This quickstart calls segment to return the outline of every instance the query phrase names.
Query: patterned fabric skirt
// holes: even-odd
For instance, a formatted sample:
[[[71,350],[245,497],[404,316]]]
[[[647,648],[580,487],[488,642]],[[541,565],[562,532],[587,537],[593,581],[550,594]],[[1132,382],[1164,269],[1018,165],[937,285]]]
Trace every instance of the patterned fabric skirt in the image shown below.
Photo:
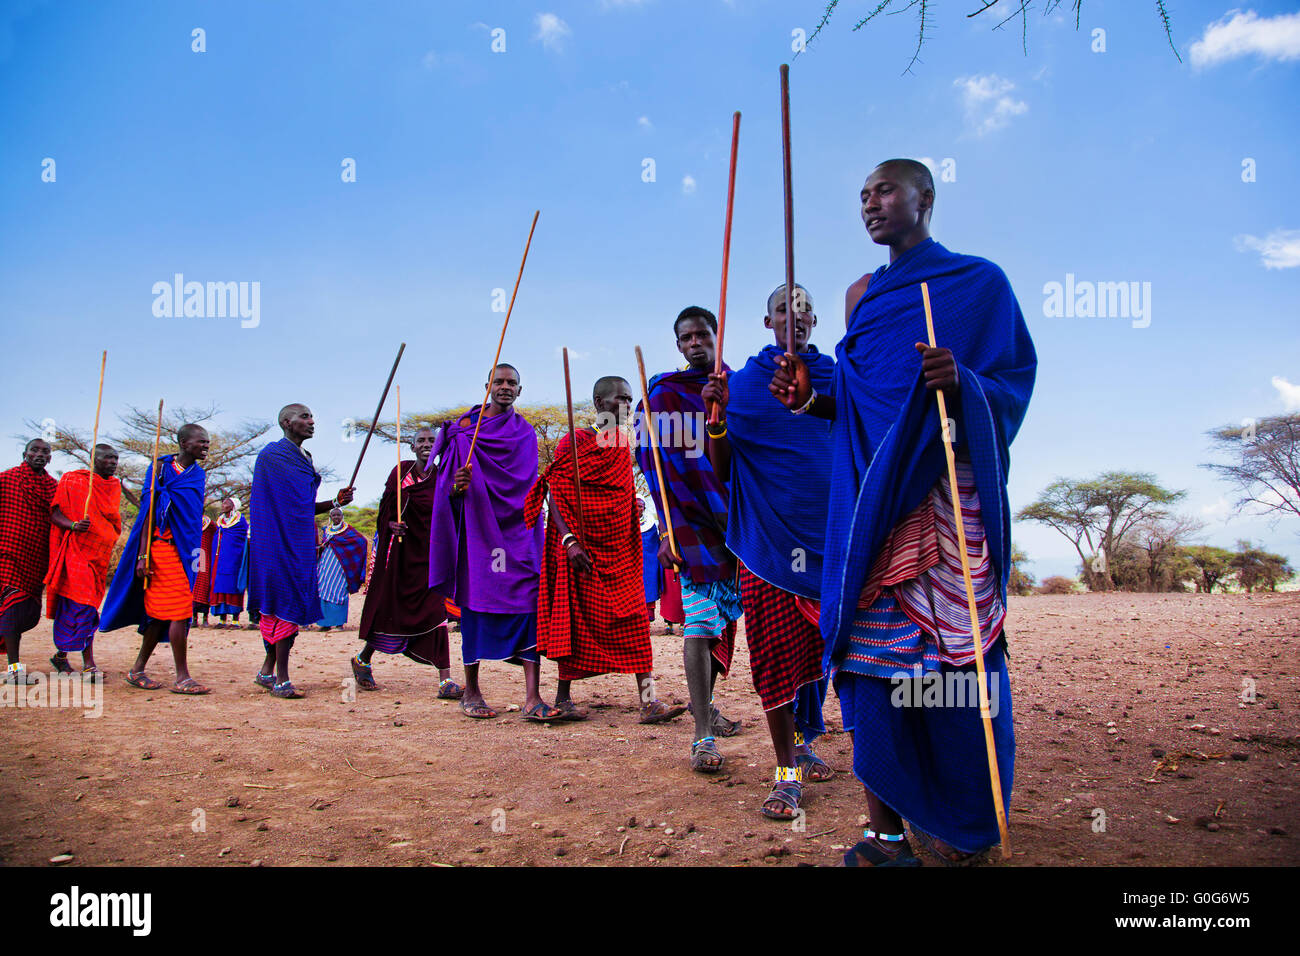
[[[322,599],[321,604],[321,616],[316,623],[322,627],[342,627],[347,623],[349,603],[346,595],[341,603],[329,602]]]
[[[173,542],[154,535],[150,554],[153,572],[149,580],[149,585],[144,591],[145,614],[154,621],[190,621],[194,609],[190,583],[186,575]]]
[[[79,603],[59,594],[55,599],[53,622],[53,642],[58,650],[64,652],[84,652],[91,647],[96,629],[99,622],[99,614],[97,608]]]
[[[715,581],[697,585],[684,577],[680,577],[681,595],[684,616],[684,635],[686,639],[699,638],[712,640],[711,652],[720,671],[724,676],[728,673],[732,659],[737,628],[736,622],[743,614],[739,591],[729,580]]]
[[[265,647],[269,653],[274,645],[286,639],[292,642],[299,632],[299,624],[283,620],[271,615],[261,615],[258,624]]]
[[[471,665],[483,660],[499,660],[511,663],[537,662],[537,617],[535,612],[526,614],[481,612],[461,608],[462,657],[464,664]]]
[[[445,669],[450,668],[449,637],[447,625],[443,623],[432,630],[416,636],[398,636],[371,632],[369,642],[374,649],[384,654],[402,654],[419,663]]]
[[[740,587],[753,682],[765,712],[793,703],[800,688],[821,681],[823,674],[822,660],[824,644],[819,628],[812,625],[796,606],[795,595],[774,586],[754,575],[742,566],[740,573]]]
[[[13,587],[6,587],[0,594],[0,650],[4,650],[4,635],[11,634],[18,636],[38,625],[41,615],[41,600],[39,594],[32,596]]]

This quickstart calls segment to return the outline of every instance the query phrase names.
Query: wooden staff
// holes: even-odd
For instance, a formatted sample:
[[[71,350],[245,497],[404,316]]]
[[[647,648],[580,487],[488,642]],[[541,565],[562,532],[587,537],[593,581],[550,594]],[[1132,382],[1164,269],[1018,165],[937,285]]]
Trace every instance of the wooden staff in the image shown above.
[[[581,499],[582,495],[577,441],[575,427],[574,409],[572,397],[568,353],[567,347],[562,350],[568,420],[569,434],[574,461],[575,516],[577,527],[579,543],[582,544],[585,537],[585,530],[582,513]]]
[[[644,418],[643,423],[648,433],[659,491],[660,502],[665,521],[670,547],[670,553],[676,560],[682,560],[677,547],[669,508],[657,435],[651,415],[648,397],[648,386],[644,362],[640,346],[636,346],[635,350],[643,399]]]
[[[1009,832],[1004,805],[990,710],[981,629],[971,574],[952,442],[954,438],[947,413],[945,396],[942,390],[936,390],[954,516],[975,652],[981,718],[983,725],[993,798],[1001,841],[1001,857],[1009,860],[1011,856]],[[937,348],[927,282],[921,282],[921,288],[930,348]]]
[[[781,113],[783,160],[785,263],[786,351],[795,354],[795,324],[792,303],[794,292],[793,208],[792,187],[790,129],[789,76],[789,64],[782,64],[780,68],[781,92]]]
[[[156,432],[150,471],[150,497],[146,523],[144,531],[145,541],[145,573],[143,577],[143,589],[149,589],[151,572],[150,565],[150,555],[153,526],[154,507],[156,498],[157,473],[157,467],[163,408],[163,399],[159,401]]]
[[[724,232],[721,286],[718,314],[718,329],[715,360],[715,374],[721,374],[723,363],[723,345],[725,333],[728,275],[736,174],[739,130],[741,115],[740,110],[733,113],[733,124]],[[710,414],[710,423],[715,424],[720,420],[721,408],[718,403],[714,403]]]
[[[102,354],[97,403],[90,458],[90,474],[85,506],[83,510],[83,518],[89,518],[89,510],[93,492],[93,481],[95,474],[95,448],[97,444],[97,438],[102,402],[102,396],[107,354],[105,349]]]
[[[488,404],[491,392],[491,386],[495,370],[498,366],[499,358],[515,300],[538,218],[540,214],[540,209],[534,215],[528,236],[520,267],[505,318],[492,366],[489,370],[485,395],[471,441],[471,445],[465,463],[472,468],[472,457],[480,425]]]
[[[370,439],[375,429],[395,373],[405,348],[406,343],[402,342],[385,385],[374,415],[372,419],[355,467],[350,480],[346,487],[354,490],[356,479]]]
[[[402,522],[402,485],[403,479],[401,466],[402,462],[401,425],[400,384],[396,388],[396,427],[397,457],[398,461],[396,477],[396,494],[397,524]],[[399,541],[403,540],[400,534],[395,537]]]

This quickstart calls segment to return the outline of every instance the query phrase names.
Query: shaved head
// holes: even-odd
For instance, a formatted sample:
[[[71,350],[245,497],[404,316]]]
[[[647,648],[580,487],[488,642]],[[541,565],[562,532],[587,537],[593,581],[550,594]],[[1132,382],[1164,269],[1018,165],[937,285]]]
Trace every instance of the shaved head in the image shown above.
[[[898,158],[885,161],[877,165],[876,169],[888,168],[909,180],[919,194],[928,191],[934,194],[935,188],[932,173],[926,165],[916,160]]]
[[[288,420],[307,407],[300,403],[292,403],[285,406],[279,411],[277,422],[282,425]]]
[[[198,433],[206,431],[203,427],[194,423],[187,423],[182,425],[176,434],[176,440],[178,444],[183,444]]]
[[[772,317],[779,298],[783,302],[786,286],[783,282],[770,294],[767,300],[767,315]],[[799,303],[798,298],[799,292],[803,293],[803,304],[807,311],[813,311],[812,297],[801,284],[795,282],[795,292],[792,296],[792,300],[797,309]]]
[[[617,376],[604,376],[597,380],[593,387],[593,402],[599,399],[608,397],[620,385],[628,385],[630,390],[630,383],[624,378]]]

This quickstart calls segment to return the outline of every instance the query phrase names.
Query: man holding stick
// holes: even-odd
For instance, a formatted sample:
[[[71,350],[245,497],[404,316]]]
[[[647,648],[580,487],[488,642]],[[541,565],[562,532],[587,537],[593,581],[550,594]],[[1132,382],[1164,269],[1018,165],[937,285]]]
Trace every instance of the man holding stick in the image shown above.
[[[122,528],[120,509],[121,483],[116,474],[120,456],[110,444],[96,444],[92,450],[94,481],[88,468],[66,472],[59,480],[51,506],[50,564],[45,580],[47,588],[47,616],[53,620],[53,639],[57,652],[50,660],[60,674],[73,672],[66,658],[70,650],[82,654],[83,674],[90,678],[101,673],[93,658],[93,638],[100,619],[99,609],[105,595],[109,560]]]
[[[284,406],[277,417],[284,437],[263,447],[256,458],[249,505],[257,525],[256,534],[249,537],[249,565],[248,578],[250,605],[256,605],[266,655],[254,681],[277,698],[292,699],[303,697],[289,679],[289,654],[300,628],[319,620],[321,609],[317,580],[315,516],[352,501],[353,489],[345,487],[332,500],[316,501],[315,495],[321,479],[303,443],[314,435],[314,419],[308,406],[296,403]]]
[[[210,689],[196,681],[188,672],[187,645],[193,607],[192,590],[199,560],[206,475],[199,463],[207,457],[210,440],[205,428],[189,422],[176,431],[177,453],[158,456],[155,469],[152,463],[144,476],[140,507],[105,599],[100,629],[104,632],[135,624],[142,636],[140,651],[125,679],[129,685],[151,691],[164,686],[146,674],[147,662],[158,643],[171,643],[177,679],[170,692],[186,695],[206,695]]]
[[[38,437],[25,445],[22,463],[0,473],[0,641],[9,659],[5,682],[25,685],[38,678],[28,675],[20,660],[20,642],[22,634],[39,624],[44,575],[48,569],[50,530],[50,505],[58,483],[45,470],[52,456],[51,446]]]
[[[481,660],[499,660],[523,666],[526,688],[523,717],[536,722],[555,721],[562,713],[542,700],[537,642],[537,589],[543,530],[539,521],[524,522],[524,499],[537,478],[538,458],[536,430],[513,407],[522,390],[517,369],[505,363],[495,366],[490,383],[484,384],[489,400],[441,429],[431,455],[439,462],[430,533],[429,585],[459,606],[466,685],[460,706],[473,719],[490,719],[499,715],[484,699],[478,677]]]
[[[662,462],[665,488],[661,488],[647,434],[638,443],[639,462],[661,510],[660,528],[671,525],[680,553],[673,554],[666,529],[661,535],[659,564],[679,571],[685,617],[684,663],[696,729],[691,749],[691,768],[702,773],[719,772],[725,760],[715,744],[715,736],[733,736],[739,732],[741,723],[724,718],[711,699],[716,678],[729,670],[738,619],[742,614],[735,556],[725,547],[728,489],[704,454],[706,402],[718,400],[708,378],[715,361],[717,320],[709,310],[694,305],[683,310],[673,324],[677,347],[689,364],[683,370],[656,375],[649,384],[648,407]]]
[[[817,602],[820,598],[826,507],[830,486],[831,428],[827,421],[790,414],[767,389],[787,344],[787,300],[784,283],[769,295],[764,323],[776,339],[732,375],[710,375],[724,417],[708,428],[708,451],[716,473],[730,483],[727,546],[741,560],[740,587],[753,682],[764,709],[778,763],[773,788],[759,812],[772,819],[789,820],[798,813],[804,783],[828,780],[834,771],[811,750],[811,742],[825,731],[821,713],[827,687],[823,665],[824,644],[817,623]],[[830,394],[835,361],[808,342],[817,321],[807,290],[794,286],[794,342],[816,388]]]
[[[931,239],[928,228],[935,196],[932,176],[923,163],[891,159],[872,171],[860,193],[862,219],[873,242],[890,247],[890,264],[852,284],[846,300],[848,332],[838,347],[833,396],[814,390],[805,361],[787,352],[769,387],[788,409],[834,420],[832,476],[822,590],[821,626],[846,728],[853,732],[855,773],[865,786],[871,826],[844,859],[846,865],[917,865],[902,827],[906,818],[916,839],[946,865],[967,863],[1000,839],[982,717],[973,689],[976,622],[989,679],[991,730],[1005,811],[1012,777],[1014,746],[1003,624],[1009,560],[1008,451],[1026,412],[1035,377],[1036,355],[1014,293],[1001,269],[986,260],[952,253]],[[955,444],[957,481],[967,545],[965,560],[958,549],[944,439]],[[927,346],[922,283],[929,283],[939,347]],[[977,622],[970,621],[962,565],[968,564],[977,606]],[[956,421],[940,422],[934,392],[944,390]],[[917,685],[944,687],[937,706]]]
[[[630,444],[626,429],[632,402],[631,384],[617,376],[605,376],[593,386],[593,403],[598,414],[598,427],[578,429],[558,442],[551,466],[537,480],[525,501],[525,524],[535,521],[545,503],[549,514],[541,569],[538,609],[538,650],[559,664],[556,706],[569,721],[585,719],[588,713],[571,700],[571,681],[613,672],[635,675],[641,724],[661,723],[683,714],[685,707],[671,707],[656,699],[652,672],[653,662],[641,562],[642,554]],[[573,479],[575,466],[581,478],[581,500],[579,504]]]
[[[378,507],[374,561],[360,621],[359,637],[366,644],[350,663],[359,690],[378,690],[370,664],[375,651],[390,655],[403,654],[418,663],[439,668],[439,699],[460,699],[464,690],[451,679],[446,600],[429,586],[430,531],[438,474],[431,457],[436,431],[431,427],[420,427],[410,441],[416,460],[403,462],[391,471]],[[396,498],[399,479],[402,491],[402,515],[398,521]]]

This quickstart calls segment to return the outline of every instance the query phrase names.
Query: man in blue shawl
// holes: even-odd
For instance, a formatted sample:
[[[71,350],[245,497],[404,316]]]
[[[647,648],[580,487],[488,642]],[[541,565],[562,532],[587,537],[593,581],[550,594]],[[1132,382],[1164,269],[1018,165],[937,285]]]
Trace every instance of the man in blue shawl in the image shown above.
[[[642,408],[637,457],[658,506],[667,505],[668,513],[658,515],[661,529],[671,524],[680,554],[673,555],[666,530],[662,531],[657,560],[664,569],[676,568],[680,573],[684,620],[684,663],[695,726],[690,768],[703,773],[717,773],[725,761],[715,742],[715,736],[733,736],[740,731],[740,723],[725,718],[711,700],[716,677],[729,671],[737,622],[742,615],[735,557],[726,547],[728,490],[704,452],[706,403],[711,397],[709,377],[715,363],[717,320],[709,310],[693,305],[680,312],[674,323],[676,346],[688,363],[684,369],[657,375],[648,383],[648,401],[667,488],[661,493]]]
[[[764,326],[773,332],[776,344],[769,344],[732,375],[713,375],[726,415],[708,430],[708,452],[716,472],[731,484],[726,544],[741,562],[739,579],[752,678],[765,712],[777,759],[774,787],[759,811],[767,818],[790,821],[798,812],[804,783],[828,780],[834,771],[811,750],[811,742],[825,731],[821,713],[827,687],[823,662],[824,644],[816,622],[821,586],[823,541],[830,481],[831,423],[805,415],[792,416],[768,388],[787,341],[787,306],[784,283],[768,297]],[[796,349],[820,392],[833,395],[834,360],[808,341],[817,322],[808,290],[796,285],[792,297]]]
[[[353,489],[343,487],[332,500],[316,501],[316,491],[322,480],[302,443],[314,435],[314,419],[308,406],[296,403],[284,406],[277,417],[284,437],[263,447],[256,458],[249,503],[257,531],[248,539],[248,582],[250,605],[259,608],[259,626],[267,654],[254,682],[278,698],[292,699],[304,696],[290,683],[288,667],[290,652],[299,629],[318,620],[321,612],[317,581],[315,516],[352,501]]]
[[[786,354],[770,388],[790,410],[834,419],[832,477],[825,546],[820,624],[846,730],[853,732],[855,773],[865,786],[871,826],[843,861],[848,865],[917,865],[902,825],[906,818],[914,838],[948,866],[970,862],[999,839],[972,661],[975,653],[943,447],[945,432],[955,447],[959,496],[984,650],[995,748],[1008,816],[1015,749],[1003,625],[1010,550],[1010,512],[1006,489],[1010,445],[1024,419],[1038,362],[1023,316],[1004,272],[986,259],[952,253],[928,236],[935,188],[928,168],[912,160],[890,160],[874,169],[861,191],[861,216],[873,242],[890,247],[890,263],[853,283],[846,298],[847,331],[838,348],[832,396],[814,390],[802,360]],[[928,282],[938,348],[928,348],[920,282]],[[952,420],[940,423],[933,391],[943,388]]]
[[[210,690],[190,676],[187,663],[187,643],[193,607],[191,594],[201,554],[201,541],[206,475],[199,463],[207,457],[210,441],[207,431],[197,424],[186,423],[176,433],[179,452],[158,457],[156,476],[152,464],[144,476],[139,510],[105,598],[99,629],[104,632],[135,624],[142,636],[140,651],[125,680],[134,687],[156,691],[163,685],[146,674],[145,667],[157,643],[171,643],[177,679],[170,691],[187,695],[206,695]],[[148,541],[148,555],[142,544]]]
[[[484,384],[491,400],[441,428],[431,454],[438,466],[430,535],[429,586],[458,605],[466,683],[461,701],[462,712],[474,719],[494,719],[499,713],[486,703],[479,682],[480,660],[499,660],[523,666],[525,680],[524,718],[537,722],[561,719],[563,712],[543,701],[540,691],[540,665],[537,647],[537,609],[540,561],[544,530],[540,518],[530,525],[524,521],[524,502],[538,475],[537,435],[532,425],[513,407],[522,389],[515,366],[502,363],[493,370],[491,382]]]

